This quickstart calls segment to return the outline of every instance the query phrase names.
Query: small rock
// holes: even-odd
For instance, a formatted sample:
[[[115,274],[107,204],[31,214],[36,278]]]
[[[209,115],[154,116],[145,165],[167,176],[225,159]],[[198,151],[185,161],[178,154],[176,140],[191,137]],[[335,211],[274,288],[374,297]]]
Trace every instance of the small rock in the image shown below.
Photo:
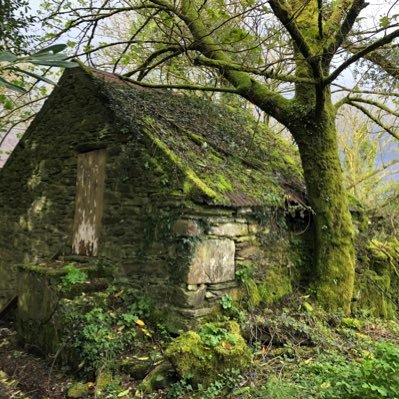
[[[86,384],[79,382],[78,382],[69,387],[67,393],[67,398],[75,399],[88,397],[89,392],[89,388]]]
[[[121,367],[122,371],[128,374],[136,380],[141,380],[147,375],[149,370],[153,366],[154,360],[149,357],[143,358],[131,357],[133,358],[127,358],[122,361]]]
[[[171,383],[173,374],[174,374],[174,370],[171,364],[167,361],[163,361],[163,362],[159,364],[152,370],[151,370],[138,387],[138,391],[144,392],[146,393],[150,393],[156,390],[163,389],[165,388]]]
[[[180,287],[176,287],[175,292],[174,299],[174,303],[178,306],[192,308],[198,308],[203,304],[205,296],[206,289],[206,285],[204,284],[198,286],[197,290],[190,290],[190,291]]]
[[[234,279],[233,281],[229,281],[220,283],[209,284],[208,287],[209,290],[213,290],[217,291],[220,290],[224,290],[233,288],[237,287],[237,283]]]
[[[205,307],[207,308],[191,309],[186,309],[178,308],[177,310],[180,314],[186,318],[190,318],[195,319],[209,315],[213,310],[213,308],[209,307]]]
[[[213,293],[209,291],[207,291],[205,295],[206,300],[207,299],[211,299],[216,297],[218,296]]]

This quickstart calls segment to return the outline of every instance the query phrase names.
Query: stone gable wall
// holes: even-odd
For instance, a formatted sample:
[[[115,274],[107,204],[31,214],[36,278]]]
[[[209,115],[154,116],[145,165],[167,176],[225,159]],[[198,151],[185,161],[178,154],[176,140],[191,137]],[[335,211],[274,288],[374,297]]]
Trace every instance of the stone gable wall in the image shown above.
[[[44,106],[42,111],[32,123],[29,129],[8,160],[5,167],[0,171],[0,306],[15,289],[15,264],[54,258],[70,251],[71,235],[74,211],[76,176],[77,148],[82,142],[93,141],[93,135],[97,140],[98,132],[102,132],[103,140],[106,140],[110,117],[100,100],[95,94],[91,85],[83,79],[79,80],[65,74],[60,83],[61,87],[55,89],[50,99]]]

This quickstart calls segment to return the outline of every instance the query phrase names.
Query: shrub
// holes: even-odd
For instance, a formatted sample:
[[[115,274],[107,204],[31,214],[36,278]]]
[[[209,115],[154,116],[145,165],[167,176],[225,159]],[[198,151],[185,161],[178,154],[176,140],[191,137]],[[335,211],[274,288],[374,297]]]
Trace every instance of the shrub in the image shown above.
[[[89,297],[83,294],[73,300],[65,299],[63,303],[64,321],[64,343],[66,347],[78,356],[80,362],[85,365],[86,371],[91,372],[104,367],[111,367],[121,353],[132,351],[137,345],[138,341],[137,336],[150,335],[142,319],[149,319],[150,303],[131,288],[112,286],[104,292],[95,294]]]

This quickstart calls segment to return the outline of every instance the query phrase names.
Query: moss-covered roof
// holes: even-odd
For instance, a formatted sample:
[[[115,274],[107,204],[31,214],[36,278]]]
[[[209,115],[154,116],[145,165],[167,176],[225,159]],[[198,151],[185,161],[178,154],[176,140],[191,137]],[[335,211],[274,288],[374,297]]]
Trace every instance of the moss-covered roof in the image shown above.
[[[127,82],[115,75],[97,71],[90,71],[91,75],[102,84],[103,91],[110,101],[110,105],[121,124],[129,133],[145,134],[159,149],[171,163],[178,167],[185,177],[183,190],[188,193],[200,191],[206,202],[229,206],[280,205],[283,198],[289,197],[298,202],[302,202],[303,187],[297,154],[294,147],[275,135],[262,124],[258,123],[249,113],[228,107],[218,105],[194,96],[185,95],[166,90],[146,89]]]

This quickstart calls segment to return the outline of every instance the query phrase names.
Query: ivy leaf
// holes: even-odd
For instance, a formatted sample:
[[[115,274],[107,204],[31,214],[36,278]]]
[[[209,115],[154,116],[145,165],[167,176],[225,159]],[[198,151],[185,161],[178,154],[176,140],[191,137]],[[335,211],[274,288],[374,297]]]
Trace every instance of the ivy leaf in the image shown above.
[[[125,390],[119,393],[118,393],[117,397],[120,398],[129,394],[130,390],[130,388],[129,388]]]
[[[384,17],[381,17],[379,22],[381,27],[383,28],[387,28],[388,27],[390,23],[390,19],[386,16],[382,16]]]
[[[67,46],[66,44],[56,44],[42,49],[37,52],[31,56],[35,56],[40,55],[46,53],[52,53],[54,54],[59,53],[64,50]]]
[[[32,60],[39,61],[43,60],[54,61],[61,61],[65,60],[68,56],[66,54],[60,53],[56,54],[48,53],[45,53],[41,54],[28,57],[27,59],[30,63]]]
[[[65,61],[59,61],[53,60],[55,61],[47,60],[31,60],[30,62],[33,64],[37,65],[48,66],[53,66],[67,68],[71,68],[78,67],[78,64],[73,62]]]
[[[14,91],[18,92],[23,94],[27,92],[23,87],[16,85],[0,77],[0,86],[2,86]]]
[[[43,75],[39,75],[35,73],[29,71],[23,70],[19,68],[14,67],[9,69],[32,77],[38,80],[39,80],[43,81],[52,85],[56,85],[56,82],[52,81],[54,80],[49,79]]]
[[[0,61],[15,62],[13,61],[17,60],[17,56],[8,51],[0,51]]]

